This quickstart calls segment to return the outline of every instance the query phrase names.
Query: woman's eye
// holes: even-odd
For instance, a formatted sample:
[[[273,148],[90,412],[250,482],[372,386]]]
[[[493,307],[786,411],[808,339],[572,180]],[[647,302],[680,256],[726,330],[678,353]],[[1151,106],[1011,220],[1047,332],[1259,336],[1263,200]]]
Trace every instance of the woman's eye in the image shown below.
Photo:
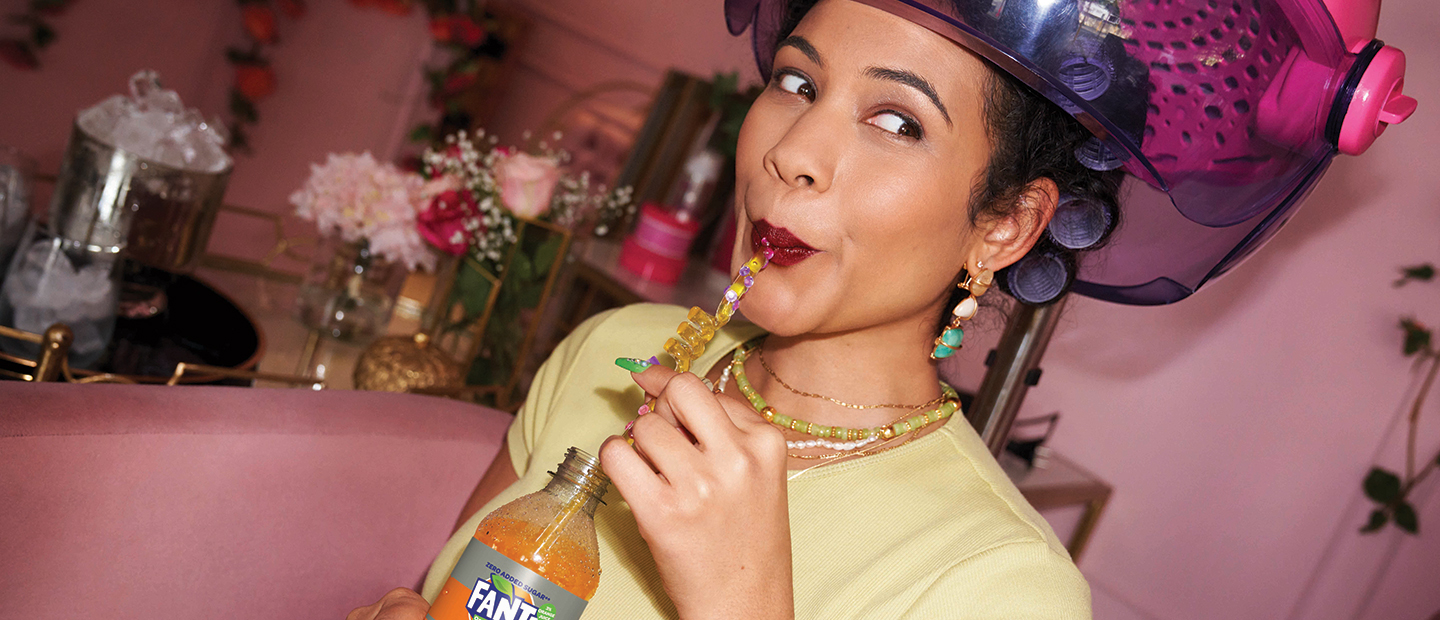
[[[813,85],[806,79],[797,75],[787,73],[780,75],[777,82],[780,89],[786,92],[800,95],[811,101],[815,100],[815,90]]]
[[[903,116],[894,112],[881,112],[870,118],[867,122],[884,130],[899,135],[917,139],[921,138],[922,130],[918,124]]]

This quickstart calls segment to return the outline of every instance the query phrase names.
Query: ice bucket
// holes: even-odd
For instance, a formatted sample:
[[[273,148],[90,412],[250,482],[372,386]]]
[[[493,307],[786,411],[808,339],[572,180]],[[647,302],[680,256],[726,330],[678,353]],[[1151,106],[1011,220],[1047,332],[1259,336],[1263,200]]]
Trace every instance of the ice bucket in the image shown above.
[[[117,252],[124,248],[129,258],[164,271],[185,272],[193,268],[208,239],[225,191],[233,163],[216,172],[184,170],[151,161],[92,136],[76,122],[67,147],[50,208],[50,229],[58,236],[86,246],[90,251]]]

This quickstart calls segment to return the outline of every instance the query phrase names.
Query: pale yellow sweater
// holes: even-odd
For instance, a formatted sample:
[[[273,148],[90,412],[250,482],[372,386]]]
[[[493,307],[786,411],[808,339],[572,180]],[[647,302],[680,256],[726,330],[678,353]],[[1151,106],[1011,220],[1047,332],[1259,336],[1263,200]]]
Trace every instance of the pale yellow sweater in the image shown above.
[[[1090,589],[1045,521],[1027,504],[962,417],[957,415],[943,428],[900,448],[806,472],[788,483],[796,618],[854,619],[919,618],[1089,619]],[[617,357],[650,357],[685,317],[685,308],[638,304],[593,317],[566,339],[539,371],[524,406],[508,433],[509,450],[519,481],[493,499],[453,535],[431,567],[422,593],[433,602],[482,517],[502,504],[541,488],[571,445],[595,453],[606,437],[619,433],[642,401],[640,389],[612,361]],[[676,616],[627,504],[612,490],[596,515],[602,571],[599,588],[583,615],[586,620],[672,618]],[[760,331],[752,325],[733,324],[718,335],[694,368],[708,368]]]

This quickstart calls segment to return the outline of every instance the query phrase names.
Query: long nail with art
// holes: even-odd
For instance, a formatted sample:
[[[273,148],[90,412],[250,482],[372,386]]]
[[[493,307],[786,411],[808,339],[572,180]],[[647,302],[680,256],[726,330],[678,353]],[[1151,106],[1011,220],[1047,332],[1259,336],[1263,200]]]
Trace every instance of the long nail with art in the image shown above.
[[[615,364],[620,367],[631,372],[638,373],[644,372],[647,368],[655,364],[655,362],[633,358],[622,358],[615,359]]]

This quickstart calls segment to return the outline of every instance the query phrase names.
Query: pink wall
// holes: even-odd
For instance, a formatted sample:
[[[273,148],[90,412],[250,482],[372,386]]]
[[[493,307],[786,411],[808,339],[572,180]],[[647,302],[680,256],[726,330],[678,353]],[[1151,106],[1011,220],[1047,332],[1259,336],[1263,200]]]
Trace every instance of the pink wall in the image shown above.
[[[1340,158],[1294,222],[1259,256],[1190,300],[1165,308],[1130,308],[1080,299],[1073,302],[1022,414],[1065,413],[1054,446],[1111,482],[1117,490],[1082,565],[1094,588],[1097,617],[1105,620],[1245,618],[1424,619],[1440,608],[1435,575],[1440,552],[1440,480],[1420,492],[1421,537],[1355,535],[1367,509],[1358,484],[1372,462],[1398,467],[1404,430],[1396,424],[1412,384],[1408,362],[1400,356],[1396,318],[1407,313],[1440,325],[1440,286],[1389,287],[1396,266],[1439,259],[1440,160],[1431,155],[1440,135],[1439,15],[1423,0],[1389,0],[1379,30],[1384,40],[1407,51],[1411,68],[1406,90],[1421,99],[1421,113],[1383,137],[1364,158]],[[396,131],[408,123],[410,87],[425,46],[423,24],[355,9],[343,0],[312,0],[310,17],[287,30],[276,54],[281,90],[262,105],[254,156],[239,159],[229,198],[233,202],[284,210],[284,198],[327,151],[394,149]],[[25,148],[54,169],[74,111],[122,88],[125,77],[140,66],[155,66],[193,104],[218,111],[229,78],[219,50],[240,38],[232,0],[85,0],[59,21],[62,36],[39,73],[22,74],[0,65],[0,141]],[[536,16],[535,34],[491,128],[510,140],[539,125],[554,105],[582,88],[617,77],[655,84],[667,65],[702,74],[741,67],[753,75],[745,43],[724,33],[718,2],[527,0],[520,4]],[[212,248],[252,252],[262,233],[239,221],[221,225]],[[977,384],[987,343],[981,339],[965,349],[955,365],[963,386]],[[1440,445],[1440,406],[1432,406],[1423,430],[1422,454]]]
[[[345,0],[312,0],[306,17],[298,21],[280,19],[280,43],[269,52],[279,79],[278,92],[258,105],[261,122],[249,132],[254,154],[237,156],[226,201],[282,213],[291,210],[285,199],[303,182],[311,162],[322,161],[326,153],[369,150],[386,158],[396,147],[418,83],[418,65],[430,44],[421,12],[405,18],[355,8]],[[244,45],[238,10],[233,0],[87,0],[78,2],[53,22],[61,38],[42,54],[40,72],[22,72],[0,65],[0,143],[18,146],[37,160],[40,171],[56,172],[75,112],[125,90],[129,75],[142,68],[158,69],[166,86],[179,92],[186,104],[211,116],[225,111],[232,72],[223,55],[226,46]],[[212,251],[259,257],[271,244],[268,223],[222,215],[212,239]],[[0,15],[24,4],[21,0],[0,0]]]
[[[1247,618],[1426,618],[1440,609],[1440,588],[1434,588],[1440,516],[1433,488],[1419,494],[1423,536],[1354,534],[1368,511],[1358,483],[1378,453],[1380,462],[1396,468],[1404,437],[1394,425],[1412,381],[1399,350],[1398,315],[1412,313],[1440,324],[1440,285],[1394,290],[1389,285],[1396,266],[1440,259],[1440,217],[1433,208],[1440,191],[1440,170],[1427,149],[1428,138],[1440,140],[1440,122],[1427,110],[1440,103],[1436,12],[1422,0],[1390,0],[1381,21],[1380,36],[1408,52],[1411,70],[1407,90],[1423,100],[1421,113],[1387,135],[1365,157],[1340,159],[1293,224],[1264,253],[1197,297],[1169,308],[1131,308],[1082,299],[1074,302],[1051,348],[1042,385],[1033,391],[1022,415],[1064,412],[1055,447],[1109,480],[1117,489],[1082,565],[1094,588],[1097,618],[1105,620]],[[702,74],[737,62],[751,72],[747,50],[725,34],[714,3],[598,3],[570,0],[526,3],[541,19],[522,74],[493,124],[506,137],[540,124],[550,103],[588,84],[619,77],[655,81],[668,63]],[[965,386],[978,385],[986,342],[969,346],[954,369]],[[1440,442],[1440,406],[1433,406],[1421,445],[1433,451]]]
[[[1355,533],[1369,511],[1358,484],[1374,461],[1397,469],[1403,456],[1403,428],[1395,425],[1413,388],[1409,360],[1401,357],[1398,318],[1409,313],[1433,325],[1440,321],[1440,285],[1391,288],[1397,266],[1440,260],[1440,159],[1432,154],[1440,133],[1439,15],[1424,0],[1390,0],[1382,14],[1379,37],[1407,52],[1410,67],[1406,90],[1422,100],[1420,114],[1388,132],[1363,158],[1341,157],[1292,223],[1260,255],[1199,295],[1169,308],[1129,308],[1080,299],[1053,342],[1040,388],[1033,391],[1022,415],[1065,412],[1055,446],[1113,483],[1117,491],[1082,565],[1095,590],[1098,617],[1188,619],[1229,618],[1428,618],[1440,609],[1440,504],[1432,479],[1417,499],[1423,534],[1417,539],[1394,532],[1363,537]],[[1422,429],[1420,453],[1432,456],[1440,442],[1440,403],[1431,402]]]

